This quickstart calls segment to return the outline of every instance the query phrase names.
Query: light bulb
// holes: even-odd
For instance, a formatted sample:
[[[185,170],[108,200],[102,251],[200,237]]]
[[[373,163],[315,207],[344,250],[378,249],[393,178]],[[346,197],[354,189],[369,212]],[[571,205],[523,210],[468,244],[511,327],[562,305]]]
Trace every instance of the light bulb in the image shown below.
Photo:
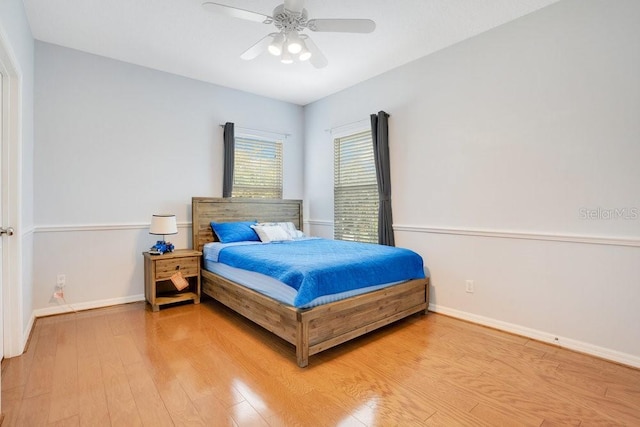
[[[303,40],[302,43],[302,48],[299,57],[298,57],[300,61],[305,61],[309,59],[312,55],[310,51],[308,49]]]
[[[285,40],[285,37],[283,33],[277,33],[268,47],[269,54],[270,53],[275,56],[279,56],[282,54],[283,50],[283,44]]]
[[[302,49],[302,41],[296,31],[292,31],[288,34],[287,41],[287,49],[289,53],[294,54],[298,54]]]
[[[282,53],[281,58],[281,62],[285,64],[290,64],[294,62],[293,59],[293,58],[290,53],[286,50],[285,49]]]

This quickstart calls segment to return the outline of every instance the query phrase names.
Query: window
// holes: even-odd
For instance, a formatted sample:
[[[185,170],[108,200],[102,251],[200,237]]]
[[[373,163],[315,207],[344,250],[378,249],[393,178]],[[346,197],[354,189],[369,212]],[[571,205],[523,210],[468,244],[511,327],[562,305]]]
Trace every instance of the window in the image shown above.
[[[232,197],[268,198],[282,198],[283,147],[281,141],[270,141],[254,137],[235,136],[234,171]]]
[[[378,243],[378,192],[371,131],[365,131],[334,139],[334,237],[338,239],[374,243]]]

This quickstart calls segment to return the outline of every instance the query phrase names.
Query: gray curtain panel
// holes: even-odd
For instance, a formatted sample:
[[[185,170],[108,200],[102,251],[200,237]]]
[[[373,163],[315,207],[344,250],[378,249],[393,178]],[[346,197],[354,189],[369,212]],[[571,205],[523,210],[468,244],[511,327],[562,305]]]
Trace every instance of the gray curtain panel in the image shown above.
[[[371,114],[371,118],[372,136],[376,169],[376,174],[378,186],[379,202],[378,225],[378,243],[384,245],[395,246],[395,242],[393,228],[391,196],[390,163],[388,133],[388,122],[389,114],[381,110],[378,114]]]
[[[227,198],[232,196],[234,169],[234,151],[235,147],[234,138],[234,123],[228,122],[224,126],[224,161],[223,184],[223,197]]]

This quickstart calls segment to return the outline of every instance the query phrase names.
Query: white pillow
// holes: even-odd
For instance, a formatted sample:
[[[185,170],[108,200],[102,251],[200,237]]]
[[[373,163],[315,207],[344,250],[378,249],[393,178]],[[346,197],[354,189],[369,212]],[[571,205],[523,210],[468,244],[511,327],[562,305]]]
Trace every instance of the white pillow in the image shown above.
[[[273,222],[271,223],[260,223],[257,225],[268,226],[279,226],[287,232],[291,237],[291,239],[297,239],[305,237],[304,233],[296,228],[293,222]]]
[[[277,222],[276,224],[285,229],[286,232],[290,235],[292,239],[297,239],[301,237],[304,237],[304,233],[296,228],[296,226],[291,222]]]
[[[280,226],[292,236],[292,238],[295,237],[296,230],[295,225],[291,222],[278,222],[280,223],[276,223]]]
[[[284,229],[279,225],[262,225],[252,225],[251,228],[253,228],[262,242],[267,243],[271,242],[292,240],[291,235]]]

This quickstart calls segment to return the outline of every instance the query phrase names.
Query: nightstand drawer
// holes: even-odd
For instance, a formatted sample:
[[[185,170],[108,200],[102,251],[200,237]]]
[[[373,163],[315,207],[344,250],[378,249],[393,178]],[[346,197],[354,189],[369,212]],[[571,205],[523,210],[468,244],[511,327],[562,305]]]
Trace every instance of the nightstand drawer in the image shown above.
[[[184,277],[195,276],[199,274],[198,264],[199,260],[195,257],[187,257],[183,258],[176,258],[164,260],[157,260],[156,263],[155,280],[169,279],[176,272],[180,271]]]

